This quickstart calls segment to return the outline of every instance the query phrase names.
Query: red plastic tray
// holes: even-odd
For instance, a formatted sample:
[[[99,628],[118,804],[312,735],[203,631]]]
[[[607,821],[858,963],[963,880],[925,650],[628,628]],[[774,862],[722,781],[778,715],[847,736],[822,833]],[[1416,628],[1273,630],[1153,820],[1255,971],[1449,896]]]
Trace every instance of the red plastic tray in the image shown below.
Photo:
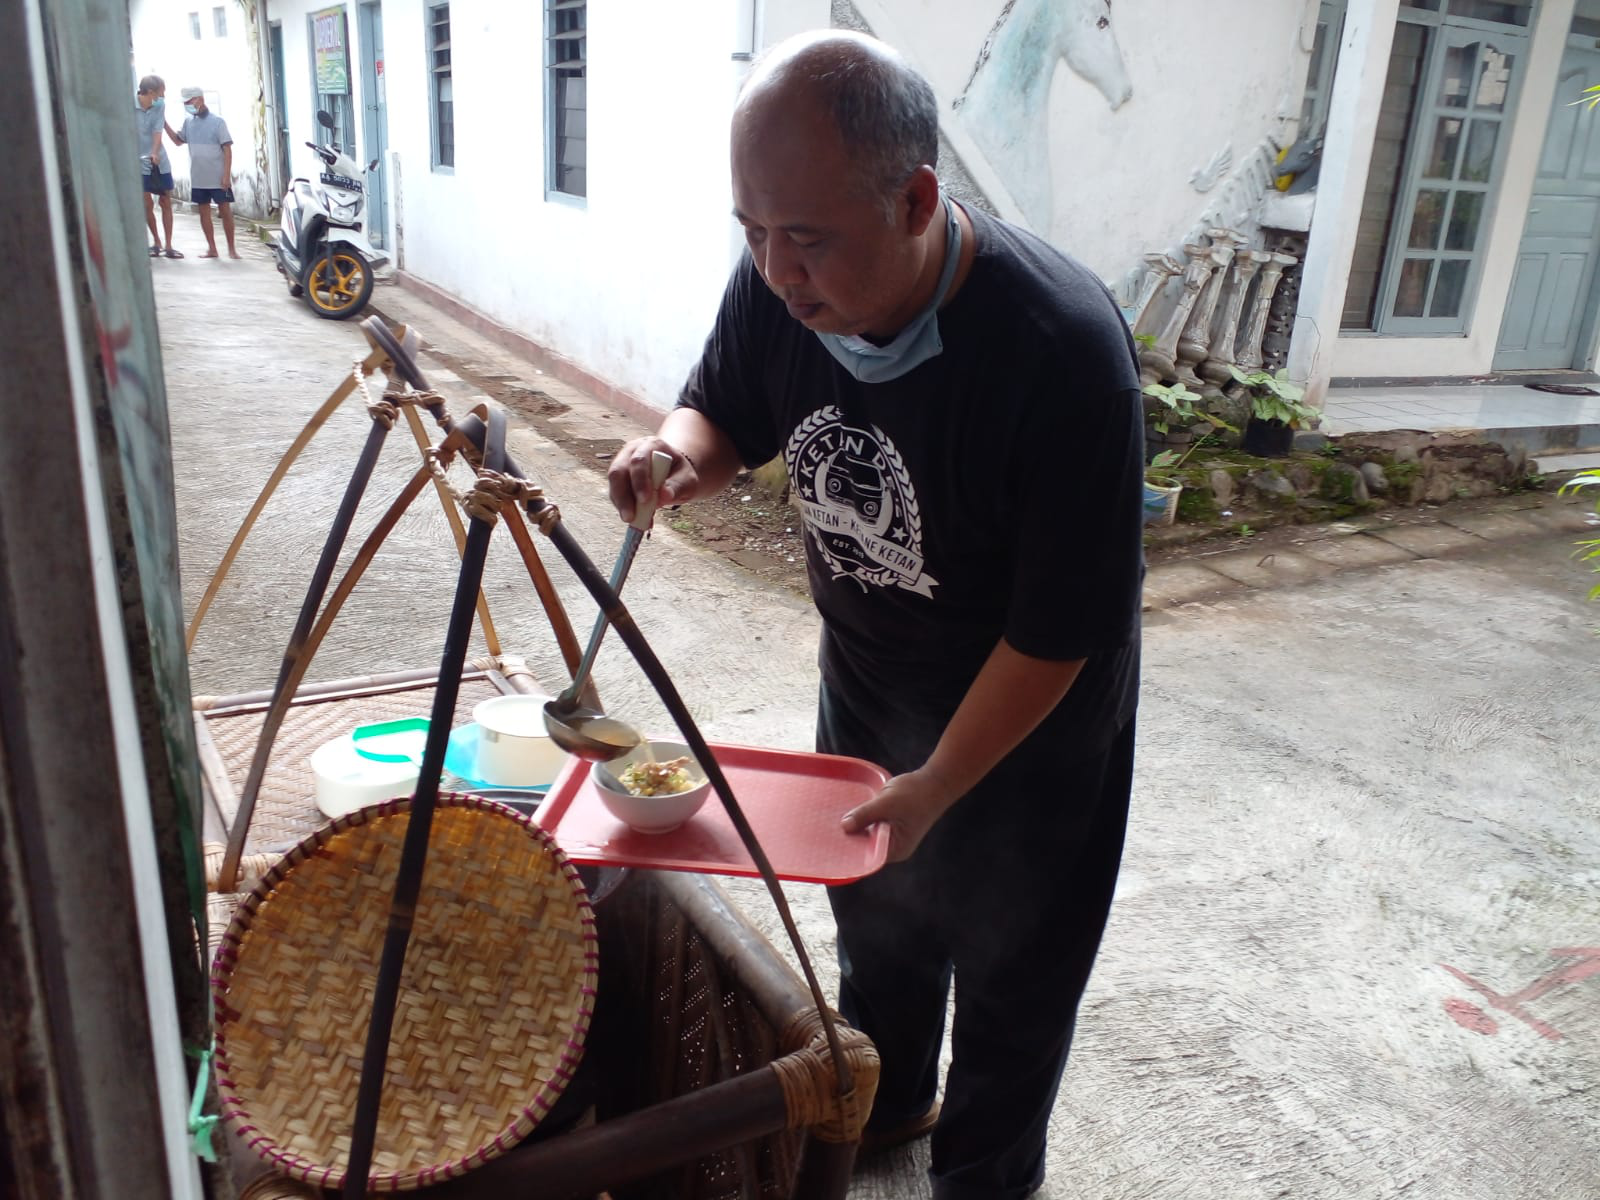
[[[712,750],[776,874],[782,879],[816,883],[846,883],[870,874],[883,865],[888,851],[888,829],[879,825],[862,834],[846,835],[839,826],[843,814],[878,793],[890,776],[882,768],[857,758],[714,744]],[[759,875],[714,789],[693,819],[666,834],[637,834],[606,811],[589,778],[589,764],[573,758],[551,786],[534,817],[575,863],[676,870],[739,876]]]

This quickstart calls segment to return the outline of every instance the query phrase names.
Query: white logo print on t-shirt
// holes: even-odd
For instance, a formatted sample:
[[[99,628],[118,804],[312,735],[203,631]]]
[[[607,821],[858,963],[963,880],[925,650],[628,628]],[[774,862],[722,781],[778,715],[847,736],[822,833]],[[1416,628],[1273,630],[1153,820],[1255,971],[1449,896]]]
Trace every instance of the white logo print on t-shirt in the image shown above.
[[[784,450],[785,462],[810,535],[835,578],[849,578],[862,585],[897,586],[927,597],[938,582],[924,572],[921,517],[910,475],[892,441],[878,427],[857,428],[844,424],[839,408],[830,405],[814,411],[793,431]]]

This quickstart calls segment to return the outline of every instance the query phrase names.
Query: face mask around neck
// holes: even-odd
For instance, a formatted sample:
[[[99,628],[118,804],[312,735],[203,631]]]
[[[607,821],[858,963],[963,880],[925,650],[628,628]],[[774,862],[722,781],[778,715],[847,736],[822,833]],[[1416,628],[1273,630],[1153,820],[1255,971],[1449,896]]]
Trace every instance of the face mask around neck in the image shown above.
[[[953,202],[943,196],[947,227],[946,260],[930,304],[886,345],[879,346],[859,336],[817,333],[817,337],[833,357],[861,383],[879,383],[898,379],[941,353],[942,345],[936,313],[947,296],[960,256],[962,230],[955,216]]]

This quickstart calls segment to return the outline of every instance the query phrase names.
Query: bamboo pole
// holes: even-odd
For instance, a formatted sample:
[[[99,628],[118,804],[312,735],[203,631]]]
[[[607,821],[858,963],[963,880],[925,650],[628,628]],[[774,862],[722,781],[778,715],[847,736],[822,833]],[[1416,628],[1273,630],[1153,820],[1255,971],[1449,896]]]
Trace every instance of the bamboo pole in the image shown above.
[[[564,1200],[626,1185],[728,1147],[784,1130],[788,1123],[785,1098],[776,1073],[770,1067],[726,1080],[649,1108],[513,1150],[478,1167],[459,1179],[414,1191],[413,1195],[431,1200],[477,1200],[535,1195],[542,1200]]]
[[[433,482],[455,540],[459,557],[465,554],[466,532],[454,500],[442,479],[435,478]],[[498,658],[502,652],[500,642],[490,614],[487,599],[480,587],[477,602],[477,611],[487,651]],[[425,427],[415,405],[406,404],[402,408],[415,441],[425,461],[431,446]]]
[[[338,407],[358,386],[353,370],[340,383],[312,416],[278,462],[235,535],[211,579],[190,621],[186,634],[186,650],[192,652],[201,623],[254,524],[284,476],[314,435]],[[390,358],[388,351],[378,348],[369,336],[369,343],[375,347],[362,362],[362,371],[368,373],[382,369]],[[402,336],[407,332],[402,325]]]

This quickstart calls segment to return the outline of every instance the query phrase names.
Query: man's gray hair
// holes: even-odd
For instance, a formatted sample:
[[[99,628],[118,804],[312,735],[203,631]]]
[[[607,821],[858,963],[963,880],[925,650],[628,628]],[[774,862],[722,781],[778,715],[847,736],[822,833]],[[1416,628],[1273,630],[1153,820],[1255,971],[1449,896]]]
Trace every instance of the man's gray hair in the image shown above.
[[[145,75],[139,82],[138,89],[139,94],[149,94],[164,88],[164,80],[155,74]]]
[[[861,187],[883,203],[886,219],[892,219],[896,194],[919,166],[936,167],[938,152],[938,105],[929,82],[888,46],[842,33],[798,50],[791,61],[777,68],[812,85],[821,104],[829,112],[859,170]]]

